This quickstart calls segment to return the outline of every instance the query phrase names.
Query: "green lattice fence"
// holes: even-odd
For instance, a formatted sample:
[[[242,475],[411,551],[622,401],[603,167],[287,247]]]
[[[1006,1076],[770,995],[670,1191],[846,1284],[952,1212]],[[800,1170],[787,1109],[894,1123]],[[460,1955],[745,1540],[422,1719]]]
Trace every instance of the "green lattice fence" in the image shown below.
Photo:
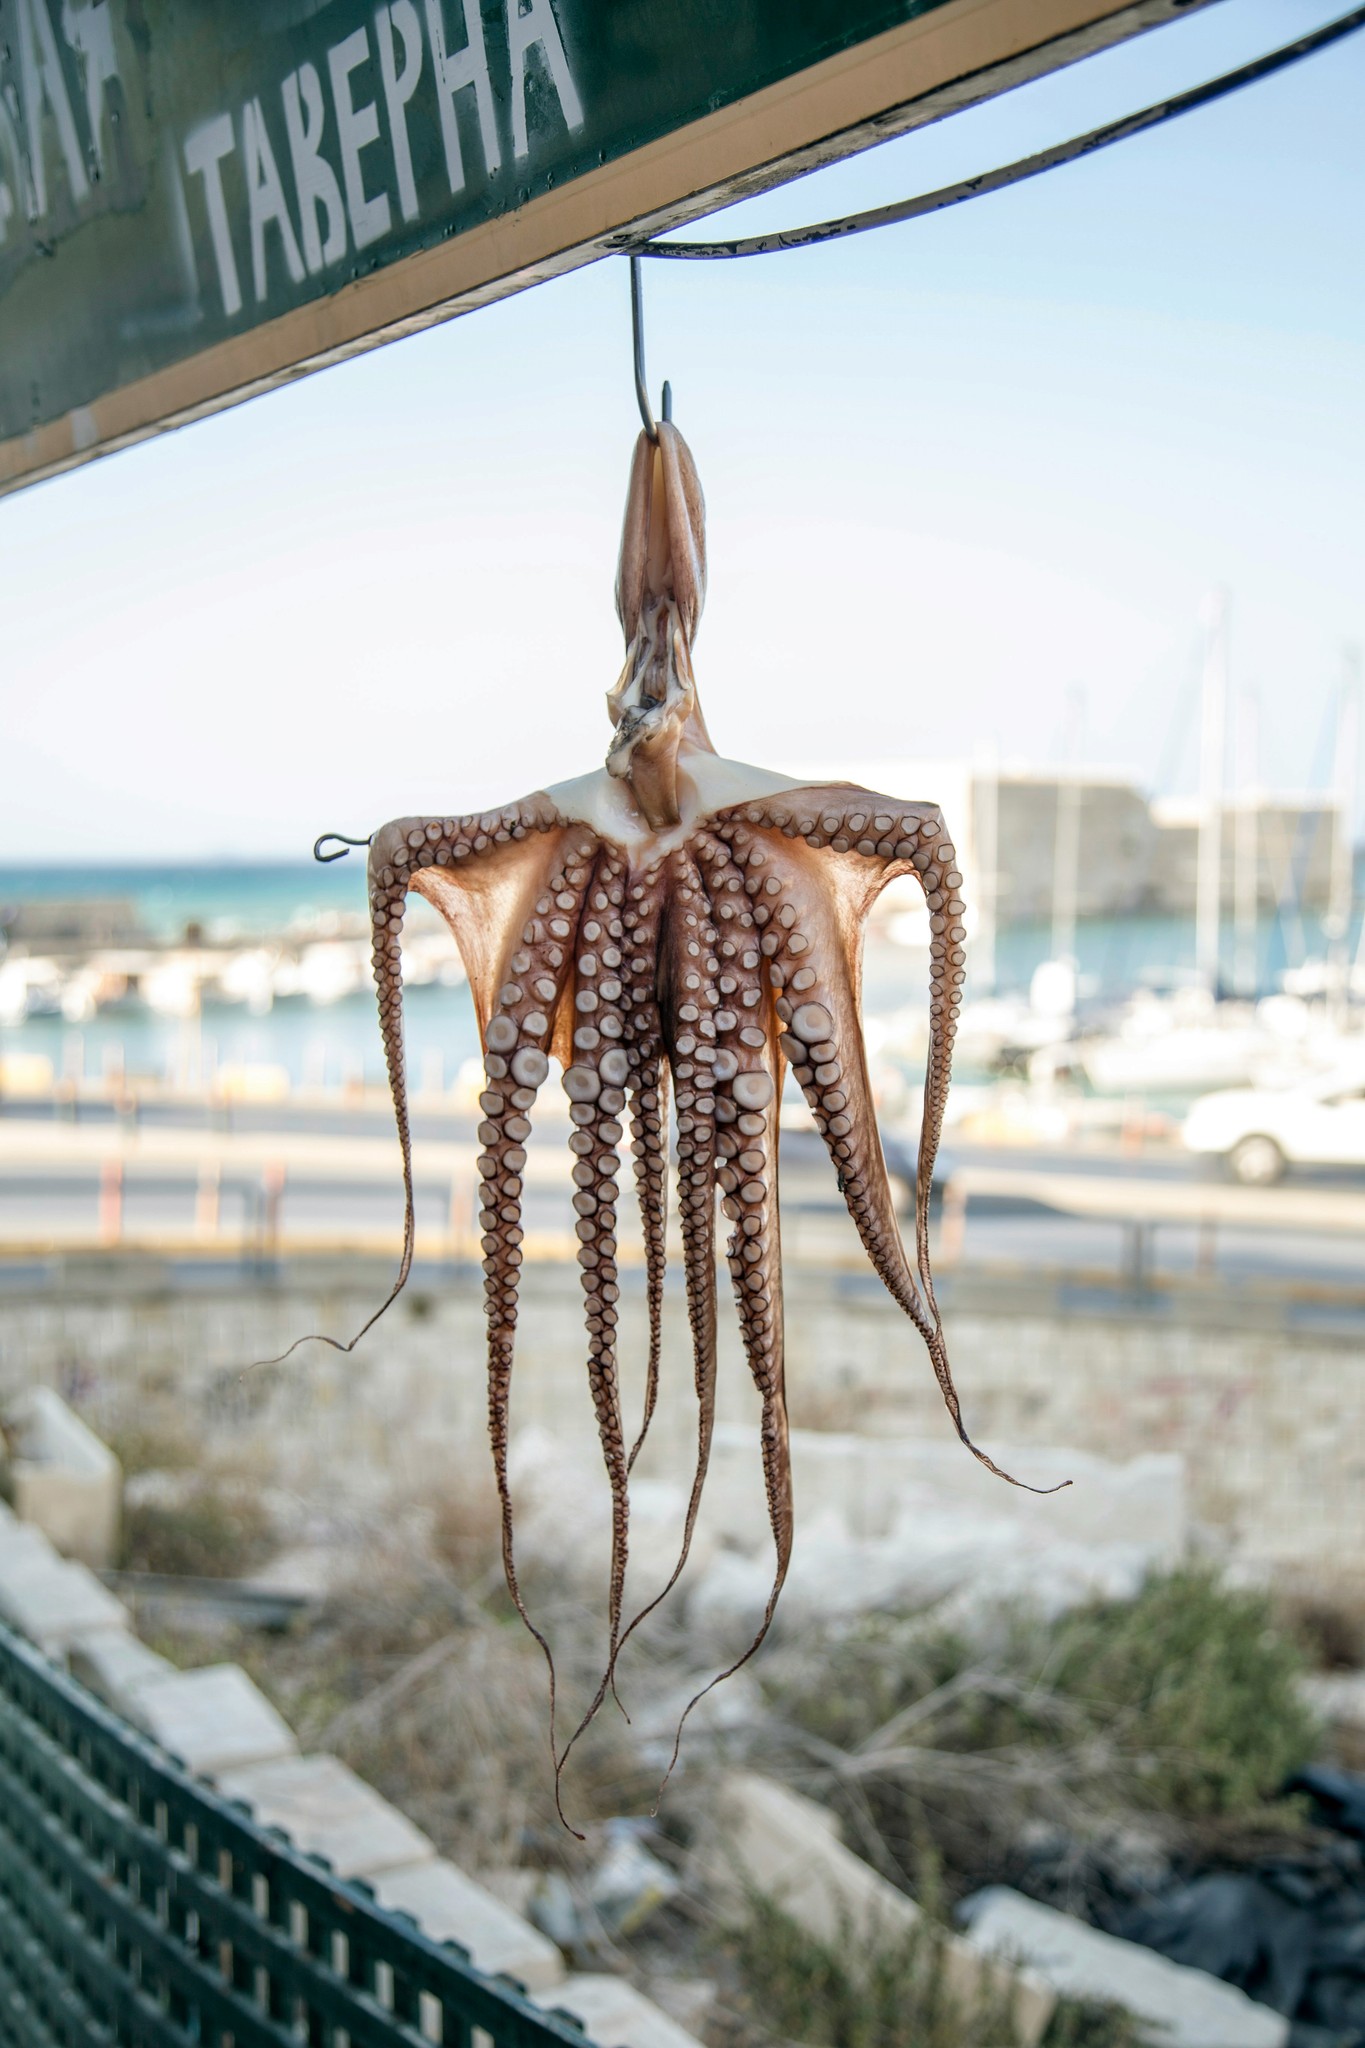
[[[316,2048],[389,2048],[432,2041],[476,2048],[585,2048],[584,2036],[570,2019],[538,2011],[508,1982],[480,1974],[457,1947],[428,1940],[410,1921],[382,1910],[362,1886],[343,1882],[193,1778],[15,1635],[0,1626],[0,2039],[6,2048],[180,2048],[189,2043],[234,2048],[305,2042]]]

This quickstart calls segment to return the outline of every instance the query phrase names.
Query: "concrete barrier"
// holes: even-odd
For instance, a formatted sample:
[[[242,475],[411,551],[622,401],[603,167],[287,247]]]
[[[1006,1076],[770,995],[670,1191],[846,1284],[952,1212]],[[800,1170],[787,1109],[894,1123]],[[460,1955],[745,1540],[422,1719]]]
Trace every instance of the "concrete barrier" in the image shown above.
[[[1291,2023],[1282,2015],[1206,1973],[1176,1964],[1147,1948],[1120,1940],[1005,1887],[991,1887],[965,1902],[960,1912],[968,1927],[966,1940],[980,1956],[1021,1961],[1058,1993],[1119,2004],[1138,2017],[1152,2041],[1162,2048],[1287,2048]]]
[[[116,1456],[52,1388],[32,1387],[10,1404],[4,1416],[7,1428],[18,1447],[9,1467],[16,1512],[23,1521],[42,1529],[64,1555],[96,1569],[106,1569],[116,1563],[120,1532],[122,1475]]]
[[[919,1907],[842,1844],[835,1817],[822,1807],[757,1774],[736,1771],[722,1780],[715,1803],[722,1846],[700,1869],[713,1893],[741,1911],[753,1891],[779,1908],[816,1941],[838,1949],[851,1939],[872,1942],[902,1938],[923,1921]],[[1024,2048],[1034,2048],[1050,2019],[1055,2001],[1053,1992],[1038,1976],[990,1957],[955,1935],[945,1935],[945,1975],[951,1990],[968,2009],[1007,1985],[1013,1990],[1016,2027]]]
[[[0,1578],[18,1573],[37,1560],[55,1565],[60,1556],[43,1532],[20,1521],[7,1506],[0,1502]]]
[[[604,2048],[697,2048],[696,2038],[621,1977],[603,1974],[583,1974],[571,1976],[553,1990],[537,1995],[535,2002],[547,2009],[566,2011],[581,2023],[592,2041]]]
[[[201,1777],[218,1780],[227,1771],[298,1754],[293,1732],[249,1677],[237,1665],[221,1665],[147,1676],[133,1689],[127,1710],[130,1719]]]
[[[128,1624],[128,1612],[85,1566],[65,1563],[59,1558],[6,1545],[0,1549],[0,1617],[39,1646],[54,1661],[62,1662],[77,1637]]]
[[[564,1981],[565,1967],[558,1948],[512,1909],[450,1862],[437,1858],[384,1871],[372,1880],[376,1899],[388,1909],[409,1915],[432,1940],[458,1942],[479,1969],[491,1975],[505,1974],[531,1992],[544,1992]]]
[[[414,1824],[337,1759],[328,1755],[292,1756],[220,1773],[218,1783],[223,1795],[246,1803],[260,1823],[280,1828],[298,1847],[323,1858],[340,1878],[373,1877],[385,1870],[412,1865],[436,1857],[433,1843]]]
[[[132,1719],[136,1694],[144,1683],[177,1675],[177,1667],[151,1649],[125,1627],[113,1627],[90,1632],[72,1640],[67,1658],[70,1674],[127,1719]]]

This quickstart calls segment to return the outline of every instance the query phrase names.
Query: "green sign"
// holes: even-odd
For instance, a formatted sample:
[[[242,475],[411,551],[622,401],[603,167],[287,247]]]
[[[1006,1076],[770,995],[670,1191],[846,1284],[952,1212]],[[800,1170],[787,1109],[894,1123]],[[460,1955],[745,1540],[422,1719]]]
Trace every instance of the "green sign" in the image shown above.
[[[14,487],[600,253],[625,229],[666,225],[959,105],[1181,10],[1174,0],[688,0],[241,0],[0,0],[0,490]]]

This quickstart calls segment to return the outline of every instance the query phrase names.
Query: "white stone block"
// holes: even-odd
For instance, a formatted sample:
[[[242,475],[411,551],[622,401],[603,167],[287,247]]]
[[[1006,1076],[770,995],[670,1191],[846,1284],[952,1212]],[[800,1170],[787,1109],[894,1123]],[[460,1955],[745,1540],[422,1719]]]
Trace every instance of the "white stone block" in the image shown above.
[[[51,1565],[60,1561],[59,1554],[44,1533],[23,1523],[11,1515],[0,1527],[0,1578],[17,1576],[36,1562]]]
[[[39,1554],[30,1556],[17,1568],[0,1557],[0,1617],[55,1659],[62,1658],[74,1640],[80,1636],[128,1624],[129,1616],[120,1602],[83,1565],[52,1561]]]
[[[421,1831],[337,1759],[324,1755],[287,1758],[220,1773],[217,1784],[225,1796],[245,1802],[261,1824],[280,1828],[298,1848],[325,1859],[339,1877],[375,1876],[381,1871],[434,1858],[434,1846]]]
[[[118,1550],[121,1514],[122,1472],[114,1454],[52,1388],[35,1386],[10,1405],[5,1419],[18,1440],[18,1453],[11,1467],[16,1512],[23,1521],[42,1529],[62,1554],[100,1570],[114,1565]]]
[[[703,1869],[713,1888],[742,1911],[746,1889],[758,1891],[819,1942],[836,1947],[848,1938],[893,1941],[921,1922],[920,1908],[839,1841],[836,1823],[826,1809],[755,1773],[735,1772],[721,1782],[715,1807],[724,1833],[719,1856],[709,1857]],[[962,1938],[949,1934],[946,1939],[945,1974],[954,1994],[970,2006],[984,1989],[995,1991],[1001,1976]],[[1033,2048],[1051,2017],[1054,1994],[1036,1974],[1010,1968],[1005,1974],[1014,1991],[1016,2023],[1025,2048]]]
[[[696,2038],[620,1977],[602,1974],[573,1975],[552,1990],[540,1993],[534,2001],[545,2008],[565,2010],[580,2021],[595,2048],[699,2048]]]
[[[1355,1729],[1365,1728],[1365,1671],[1346,1671],[1342,1672],[1308,1674],[1300,1682],[1300,1693],[1314,1712],[1330,1723]]]
[[[982,1955],[1023,1961],[1058,1994],[1113,2002],[1132,2012],[1152,2030],[1152,2039],[1164,2048],[1285,2048],[1291,2028],[1288,2019],[1213,1976],[1172,1962],[1152,1950],[1115,1938],[1005,1887],[991,1887],[966,1902],[960,1912],[968,1924],[967,1942]]]
[[[71,1646],[68,1661],[71,1674],[126,1718],[132,1718],[131,1709],[137,1691],[143,1684],[177,1675],[175,1666],[145,1645],[127,1629],[115,1627],[80,1636]]]
[[[952,1598],[955,1623],[966,1627],[997,1606],[1026,1601],[1052,1616],[1092,1598],[1131,1599],[1151,1569],[1171,1563],[1184,1552],[1186,1525],[1182,1460],[1164,1455],[1138,1457],[1121,1466],[1081,1453],[1030,1449],[1029,1481],[1045,1486],[1069,1475],[1075,1484],[1046,1500],[1008,1491],[950,1445],[796,1430],[791,1437],[794,1484],[802,1510],[780,1612],[780,1626],[827,1623],[872,1609],[920,1610]],[[742,1652],[761,1621],[772,1580],[765,1505],[754,1487],[755,1455],[750,1433],[720,1428],[712,1460],[707,1509],[737,1549],[719,1549],[694,1575],[688,1602],[688,1619],[710,1654],[724,1659]]]
[[[214,1778],[225,1771],[298,1753],[293,1732],[245,1672],[235,1665],[226,1664],[146,1678],[131,1694],[128,1716],[197,1775]]]
[[[1184,1459],[1167,1453],[1146,1454],[1120,1463],[1080,1451],[1038,1446],[1016,1454],[1028,1467],[1019,1475],[1044,1488],[1070,1478],[1073,1485],[1044,1499],[1002,1503],[999,1482],[963,1454],[957,1442],[804,1430],[790,1432],[794,1484],[806,1522],[828,1513],[839,1516],[853,1538],[866,1543],[886,1540],[910,1517],[968,1531],[982,1519],[1018,1521],[1029,1543],[1138,1543],[1162,1561],[1174,1562],[1183,1554],[1188,1536]],[[751,1431],[723,1424],[717,1428],[708,1481],[708,1505],[726,1539],[755,1546],[767,1540],[766,1509],[761,1489],[755,1485],[756,1453]]]
[[[466,1950],[475,1966],[489,1975],[506,1974],[530,1991],[541,1991],[559,1983],[564,1978],[564,1963],[555,1945],[488,1890],[446,1860],[428,1860],[382,1872],[373,1880],[376,1897],[385,1908],[410,1915],[433,1941],[455,1941]]]

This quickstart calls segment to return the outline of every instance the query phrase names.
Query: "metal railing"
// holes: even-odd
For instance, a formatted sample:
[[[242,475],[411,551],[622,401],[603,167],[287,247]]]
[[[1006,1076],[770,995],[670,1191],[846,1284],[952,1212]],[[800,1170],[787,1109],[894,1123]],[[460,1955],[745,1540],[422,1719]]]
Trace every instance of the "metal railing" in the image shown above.
[[[480,1974],[455,1945],[433,1942],[402,1916],[386,1913],[359,1884],[345,1883],[197,1781],[14,1634],[0,1626],[0,2038],[7,2048],[275,2048],[302,2042],[320,2048],[414,2048],[431,2041],[466,2048],[590,2048],[574,2020],[532,2006],[511,1983]]]

